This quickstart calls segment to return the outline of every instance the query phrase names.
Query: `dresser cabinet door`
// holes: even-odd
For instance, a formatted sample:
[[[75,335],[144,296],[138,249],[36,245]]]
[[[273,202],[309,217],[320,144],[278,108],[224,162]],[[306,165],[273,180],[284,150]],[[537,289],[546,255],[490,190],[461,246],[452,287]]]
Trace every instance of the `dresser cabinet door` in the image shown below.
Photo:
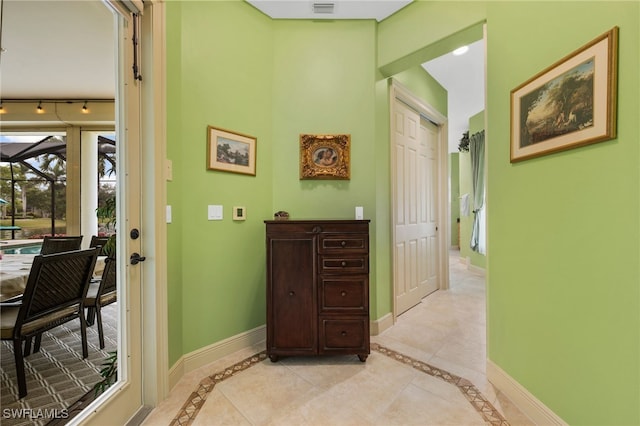
[[[317,327],[316,280],[314,272],[315,238],[302,235],[298,236],[283,235],[268,238],[269,274],[268,280],[267,303],[268,326],[267,331],[267,347],[270,352],[282,355],[289,355],[315,353],[317,349]]]

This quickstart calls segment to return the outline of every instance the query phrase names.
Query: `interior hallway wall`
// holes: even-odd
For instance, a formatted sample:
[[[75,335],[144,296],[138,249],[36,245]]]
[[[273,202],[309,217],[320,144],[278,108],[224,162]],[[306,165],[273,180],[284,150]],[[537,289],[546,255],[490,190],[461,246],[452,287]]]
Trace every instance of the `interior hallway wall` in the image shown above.
[[[640,243],[640,151],[639,146],[640,2],[518,2],[488,2],[488,135],[488,357],[568,424],[640,425]],[[510,163],[510,91],[552,64],[614,27],[619,26],[617,128],[619,135],[614,139],[517,163]]]

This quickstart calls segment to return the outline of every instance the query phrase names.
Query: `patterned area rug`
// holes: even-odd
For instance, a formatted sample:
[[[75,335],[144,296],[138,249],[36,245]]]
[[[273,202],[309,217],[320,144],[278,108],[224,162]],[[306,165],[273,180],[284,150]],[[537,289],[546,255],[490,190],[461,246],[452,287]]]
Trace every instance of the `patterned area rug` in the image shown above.
[[[91,390],[96,383],[101,380],[99,373],[102,364],[110,351],[115,350],[117,345],[117,332],[116,328],[117,302],[102,309],[103,325],[105,336],[105,349],[100,349],[96,323],[87,329],[89,355],[87,359],[82,358],[79,320],[72,321],[47,332],[43,336],[40,351],[25,358],[25,366],[28,395],[19,401],[12,341],[1,341],[0,396],[0,405],[2,409],[0,420],[1,425],[43,425],[53,420],[70,418],[70,407]]]

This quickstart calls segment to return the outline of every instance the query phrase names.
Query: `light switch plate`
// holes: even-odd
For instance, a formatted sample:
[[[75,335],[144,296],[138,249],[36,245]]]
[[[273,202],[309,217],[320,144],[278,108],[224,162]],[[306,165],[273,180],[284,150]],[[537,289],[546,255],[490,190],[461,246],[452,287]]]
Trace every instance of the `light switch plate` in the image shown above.
[[[223,218],[223,206],[221,205],[208,205],[208,220],[222,220]]]
[[[359,206],[355,207],[355,219],[358,220],[362,220],[364,219],[363,208],[362,206]]]
[[[166,180],[168,181],[172,181],[173,177],[172,176],[172,161],[168,159],[166,159],[165,162],[165,166]]]
[[[242,206],[234,206],[233,209],[233,220],[239,221],[240,220],[246,220],[246,208]]]
[[[171,205],[166,205],[166,223],[168,223],[168,224],[172,222],[172,212]]]

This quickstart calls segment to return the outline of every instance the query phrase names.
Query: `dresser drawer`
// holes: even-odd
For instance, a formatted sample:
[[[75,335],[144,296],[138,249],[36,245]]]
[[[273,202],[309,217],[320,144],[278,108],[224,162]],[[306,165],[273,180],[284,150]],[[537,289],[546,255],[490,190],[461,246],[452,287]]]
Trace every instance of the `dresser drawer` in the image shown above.
[[[319,240],[319,253],[369,253],[369,243],[367,234],[323,234]]]
[[[320,325],[320,346],[321,352],[341,352],[346,350],[361,351],[368,351],[369,331],[368,319],[363,318],[343,318],[339,319],[327,318],[321,318]]]
[[[369,298],[368,291],[368,275],[358,275],[356,276],[321,276],[318,289],[319,293],[319,313],[330,313],[367,314]]]
[[[369,269],[368,264],[368,255],[351,257],[343,256],[325,256],[319,256],[319,274],[334,273],[368,273]]]

